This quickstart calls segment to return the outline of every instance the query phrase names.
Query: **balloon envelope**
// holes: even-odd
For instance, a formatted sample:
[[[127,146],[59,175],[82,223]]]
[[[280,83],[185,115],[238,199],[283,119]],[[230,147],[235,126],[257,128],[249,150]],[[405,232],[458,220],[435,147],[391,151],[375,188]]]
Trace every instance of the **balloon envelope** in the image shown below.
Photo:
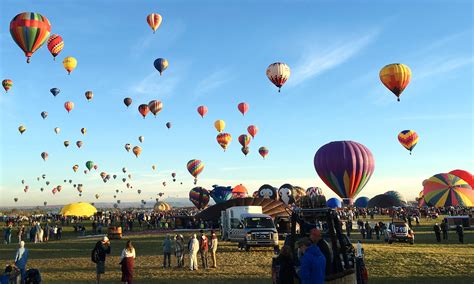
[[[210,191],[210,195],[215,202],[217,204],[222,203],[232,198],[232,187],[230,186],[222,186],[214,185],[213,188],[214,189]]]
[[[197,207],[195,208],[201,209],[206,207],[209,201],[210,197],[209,190],[208,192],[205,188],[199,187],[194,187],[189,193],[189,200]]]
[[[460,178],[452,174],[441,173],[433,176],[426,181],[423,191],[425,201],[429,205],[437,207],[456,206],[465,206],[470,207],[474,206],[474,192],[468,183]]]
[[[358,197],[354,203],[354,206],[360,208],[367,208],[368,204],[370,199],[367,197],[359,197],[359,199]]]
[[[336,198],[332,198],[328,199],[326,203],[327,207],[335,209],[336,208],[340,208],[342,207],[342,203],[341,200],[340,200]]]
[[[465,170],[457,169],[450,172],[449,173],[454,175],[460,178],[466,182],[474,189],[474,175],[467,171]]]

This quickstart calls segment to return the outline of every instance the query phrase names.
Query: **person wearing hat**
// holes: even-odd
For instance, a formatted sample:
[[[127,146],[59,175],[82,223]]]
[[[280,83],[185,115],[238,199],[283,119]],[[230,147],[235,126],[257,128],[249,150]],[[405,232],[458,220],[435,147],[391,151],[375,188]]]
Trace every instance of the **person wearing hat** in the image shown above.
[[[96,283],[100,283],[100,279],[101,275],[105,273],[105,267],[106,255],[111,253],[111,249],[110,242],[108,237],[104,236],[102,240],[97,242],[94,249],[95,250],[97,255],[96,270],[96,279],[97,279]]]
[[[299,240],[297,244],[298,250],[300,255],[302,255],[300,258],[300,265],[299,276],[301,284],[323,284],[325,279],[325,269],[326,261],[324,256],[318,246],[312,244],[312,241],[308,238],[304,238]]]
[[[333,253],[329,246],[328,242],[322,238],[322,234],[320,230],[316,228],[312,228],[310,232],[310,239],[313,245],[317,246],[324,256],[325,258],[326,263],[325,267],[326,275],[330,275],[332,272]]]
[[[200,251],[201,258],[202,262],[202,265],[204,269],[208,269],[208,253],[209,245],[207,236],[205,235],[203,230],[200,230],[201,235],[199,239],[200,247],[199,251]]]
[[[200,246],[196,234],[193,234],[191,239],[189,248],[190,254],[190,270],[198,270],[197,255],[197,254],[199,251]]]

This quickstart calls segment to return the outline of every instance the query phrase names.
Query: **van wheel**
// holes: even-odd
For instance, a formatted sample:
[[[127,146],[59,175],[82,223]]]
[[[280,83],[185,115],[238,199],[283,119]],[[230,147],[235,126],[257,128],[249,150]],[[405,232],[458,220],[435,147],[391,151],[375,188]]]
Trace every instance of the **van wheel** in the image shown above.
[[[250,246],[249,245],[245,245],[245,251],[248,251],[246,252],[250,251]]]
[[[410,242],[411,246],[412,245],[414,244],[414,240],[413,238]]]
[[[388,242],[389,244],[393,244],[391,243],[394,241],[390,240]]]

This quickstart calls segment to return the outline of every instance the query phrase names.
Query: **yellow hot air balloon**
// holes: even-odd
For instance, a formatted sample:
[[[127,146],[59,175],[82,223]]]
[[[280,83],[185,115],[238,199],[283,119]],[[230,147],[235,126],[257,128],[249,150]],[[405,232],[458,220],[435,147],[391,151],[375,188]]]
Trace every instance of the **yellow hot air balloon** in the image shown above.
[[[218,132],[222,132],[224,130],[225,126],[225,121],[223,120],[216,120],[214,124],[215,127]]]
[[[383,67],[379,73],[380,79],[385,86],[393,93],[397,96],[397,100],[400,101],[400,96],[409,83],[411,78],[411,71],[409,67],[404,64],[397,63],[393,64],[390,64]]]
[[[63,60],[63,64],[64,68],[68,71],[68,75],[69,74],[76,68],[77,64],[77,60],[73,57],[67,57]]]
[[[26,131],[26,127],[22,125],[20,125],[18,129],[21,134],[24,134],[22,133]]]

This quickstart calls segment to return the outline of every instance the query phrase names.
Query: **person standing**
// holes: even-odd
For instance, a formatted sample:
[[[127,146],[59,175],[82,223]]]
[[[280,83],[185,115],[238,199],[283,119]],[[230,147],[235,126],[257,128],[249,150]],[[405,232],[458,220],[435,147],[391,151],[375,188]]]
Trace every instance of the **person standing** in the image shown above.
[[[176,235],[175,238],[175,255],[177,259],[177,267],[179,268],[184,267],[183,259],[184,255],[184,239],[182,235]]]
[[[165,239],[163,243],[163,252],[164,256],[163,263],[163,268],[166,268],[166,266],[171,267],[170,259],[171,255],[171,251],[172,247],[171,242],[169,235],[166,235]]]
[[[28,251],[25,247],[25,243],[24,241],[20,241],[18,250],[17,251],[15,257],[15,266],[19,269],[20,269],[22,283],[24,283],[26,278],[26,266],[28,259]]]
[[[328,275],[332,274],[333,253],[329,246],[328,242],[322,238],[322,234],[320,230],[315,228],[313,228],[310,232],[310,240],[312,244],[318,247],[320,252],[322,252],[323,255],[325,260],[325,274]]]
[[[349,238],[352,230],[352,220],[350,219],[346,221],[346,229],[347,235]]]
[[[121,281],[128,284],[132,284],[133,280],[134,266],[134,260],[136,256],[134,247],[133,246],[130,240],[128,240],[126,244],[126,246],[122,251],[120,259],[121,268],[122,274]]]
[[[199,250],[202,262],[202,265],[204,269],[208,269],[208,253],[209,245],[207,236],[205,235],[203,230],[200,230],[201,235],[199,240],[200,244],[200,250]]]
[[[374,228],[375,233],[376,235],[376,239],[379,240],[380,238],[380,227],[378,222],[376,222]]]
[[[276,260],[279,266],[278,276],[279,282],[280,283],[288,284],[292,284],[294,283],[294,279],[297,275],[295,269],[294,263],[290,247],[288,246],[283,246],[281,250],[279,255]]]
[[[448,240],[448,226],[447,221],[446,223],[444,219],[441,224],[441,228],[443,236],[443,240]]]
[[[212,268],[217,268],[216,251],[217,253],[218,240],[217,235],[216,235],[214,230],[212,230],[211,233],[211,248],[210,246],[211,254],[212,264]]]
[[[96,279],[97,279],[96,283],[100,283],[100,279],[101,275],[105,273],[105,267],[106,255],[111,253],[111,249],[110,242],[107,236],[104,236],[102,241],[98,241],[95,246],[93,253],[93,256],[95,253],[96,257]]]
[[[48,221],[47,223],[46,221],[44,232],[44,241],[47,242],[48,242],[51,228]]]
[[[196,234],[193,234],[192,238],[190,241],[189,251],[190,253],[190,270],[198,270],[197,255],[197,254],[199,251],[199,242],[197,239]]]
[[[21,243],[22,239],[23,241],[23,237],[25,234],[25,229],[24,225],[20,225],[22,226],[18,228],[18,243]]]
[[[462,225],[457,225],[456,228],[456,233],[458,234],[459,242],[463,244],[464,242],[464,230]]]
[[[439,224],[437,223],[436,223],[433,228],[433,230],[434,230],[437,242],[441,242],[441,228]]]
[[[312,245],[311,239],[305,238],[297,242],[298,246],[299,254],[302,255],[300,259],[300,264],[301,264],[299,273],[300,283],[303,284],[323,284],[325,279],[326,261],[325,257],[317,245]]]
[[[5,242],[6,244],[10,244],[11,243],[12,227],[13,226],[9,225],[5,228],[4,238],[5,236]]]

